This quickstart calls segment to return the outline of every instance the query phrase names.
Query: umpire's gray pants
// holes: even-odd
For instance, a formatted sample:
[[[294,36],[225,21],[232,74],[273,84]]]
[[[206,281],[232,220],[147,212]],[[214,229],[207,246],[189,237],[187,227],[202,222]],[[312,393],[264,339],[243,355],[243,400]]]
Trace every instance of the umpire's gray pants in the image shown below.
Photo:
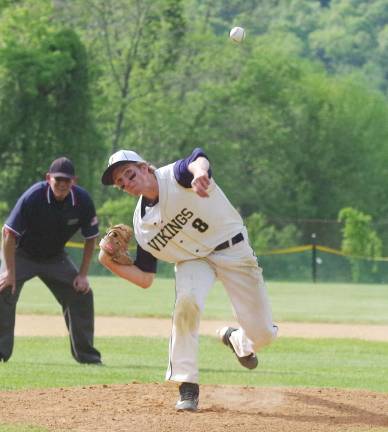
[[[16,280],[16,293],[12,295],[10,287],[0,292],[0,361],[7,361],[11,356],[13,350],[16,306],[23,284],[28,280],[36,276],[40,278],[51,291],[61,306],[70,337],[71,352],[76,361],[83,363],[101,363],[100,353],[93,347],[94,329],[94,317],[93,294],[91,290],[87,294],[77,293],[73,287],[73,282],[78,273],[77,269],[65,252],[59,256],[39,261],[33,260],[21,250],[17,248],[15,256]]]

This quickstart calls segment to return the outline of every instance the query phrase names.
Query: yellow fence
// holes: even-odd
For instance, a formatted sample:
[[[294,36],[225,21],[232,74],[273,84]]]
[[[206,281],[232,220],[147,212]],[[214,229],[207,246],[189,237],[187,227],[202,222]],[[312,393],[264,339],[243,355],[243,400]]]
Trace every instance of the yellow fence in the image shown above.
[[[376,257],[358,256],[347,254],[339,250],[325,246],[319,245],[307,244],[309,245],[303,245],[280,249],[278,249],[258,254],[261,256],[268,256],[280,254],[290,254],[308,251],[310,250],[312,251],[314,247],[318,251],[345,257],[351,258],[368,260],[377,261],[388,261],[388,257]]]
[[[259,256],[265,256],[278,255],[291,254],[303,252],[308,251],[312,251],[314,247],[318,251],[319,251],[331,254],[350,258],[361,259],[376,261],[384,261],[388,262],[388,257],[377,257],[355,256],[347,254],[339,250],[325,246],[309,244],[305,245],[296,246],[285,248],[275,249],[270,251],[258,253]],[[84,243],[70,241],[66,243],[66,247],[73,248],[83,248]],[[96,249],[99,249],[98,245],[96,245]],[[129,249],[134,249],[133,247]]]

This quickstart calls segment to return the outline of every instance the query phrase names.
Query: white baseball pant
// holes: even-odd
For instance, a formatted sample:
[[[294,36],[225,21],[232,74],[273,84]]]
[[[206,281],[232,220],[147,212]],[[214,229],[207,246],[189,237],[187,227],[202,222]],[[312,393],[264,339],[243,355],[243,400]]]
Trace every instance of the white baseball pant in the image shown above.
[[[230,340],[237,354],[242,357],[258,351],[275,339],[278,327],[273,325],[271,309],[261,268],[257,264],[256,258],[248,242],[246,231],[244,231],[244,240],[226,249],[214,252],[206,258],[187,261],[176,264],[176,299],[172,330],[169,349],[169,364],[166,374],[166,380],[197,383],[199,379],[198,365],[199,315],[193,328],[187,332],[182,332],[177,328],[179,304],[183,299],[194,299],[201,314],[204,309],[207,295],[217,279],[222,282],[230,299],[235,317],[240,326],[237,331],[232,333]]]

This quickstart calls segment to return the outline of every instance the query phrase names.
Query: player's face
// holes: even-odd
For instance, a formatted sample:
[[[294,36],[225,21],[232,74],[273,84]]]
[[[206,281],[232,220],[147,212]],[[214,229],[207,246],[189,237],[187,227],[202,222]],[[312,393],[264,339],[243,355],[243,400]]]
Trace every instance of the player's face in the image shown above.
[[[140,196],[143,192],[145,181],[145,176],[148,171],[146,165],[141,165],[130,163],[124,165],[118,166],[113,172],[112,176],[115,186],[131,195],[136,196]]]
[[[52,190],[56,200],[59,201],[63,201],[67,196],[70,192],[71,187],[74,183],[74,180],[72,179],[67,178],[63,177],[55,177],[49,174],[46,177]]]

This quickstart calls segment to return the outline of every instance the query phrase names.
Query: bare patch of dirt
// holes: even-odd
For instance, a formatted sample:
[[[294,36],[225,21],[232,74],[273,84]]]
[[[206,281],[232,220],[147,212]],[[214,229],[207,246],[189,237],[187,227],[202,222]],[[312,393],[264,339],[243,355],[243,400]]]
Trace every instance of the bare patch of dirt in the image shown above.
[[[0,424],[26,424],[47,427],[50,431],[105,432],[127,431],[162,432],[180,432],[186,430],[192,432],[205,432],[270,431],[315,432],[364,431],[379,428],[388,428],[388,399],[386,394],[355,390],[291,388],[267,388],[201,385],[200,408],[197,413],[176,412],[174,408],[177,397],[177,385],[172,383],[156,384],[131,383],[126,385],[108,385],[53,389],[0,392]]]
[[[380,341],[388,341],[388,325],[336,324],[308,323],[295,323],[279,322],[279,337],[334,338],[353,338]],[[152,336],[169,337],[171,329],[171,319],[159,319],[124,317],[116,317],[96,316],[95,321],[95,332],[96,336]],[[16,321],[15,336],[66,336],[67,332],[64,321],[63,316],[25,315],[18,315]],[[200,334],[215,336],[217,329],[225,326],[236,325],[235,323],[213,320],[202,320],[200,324]]]

